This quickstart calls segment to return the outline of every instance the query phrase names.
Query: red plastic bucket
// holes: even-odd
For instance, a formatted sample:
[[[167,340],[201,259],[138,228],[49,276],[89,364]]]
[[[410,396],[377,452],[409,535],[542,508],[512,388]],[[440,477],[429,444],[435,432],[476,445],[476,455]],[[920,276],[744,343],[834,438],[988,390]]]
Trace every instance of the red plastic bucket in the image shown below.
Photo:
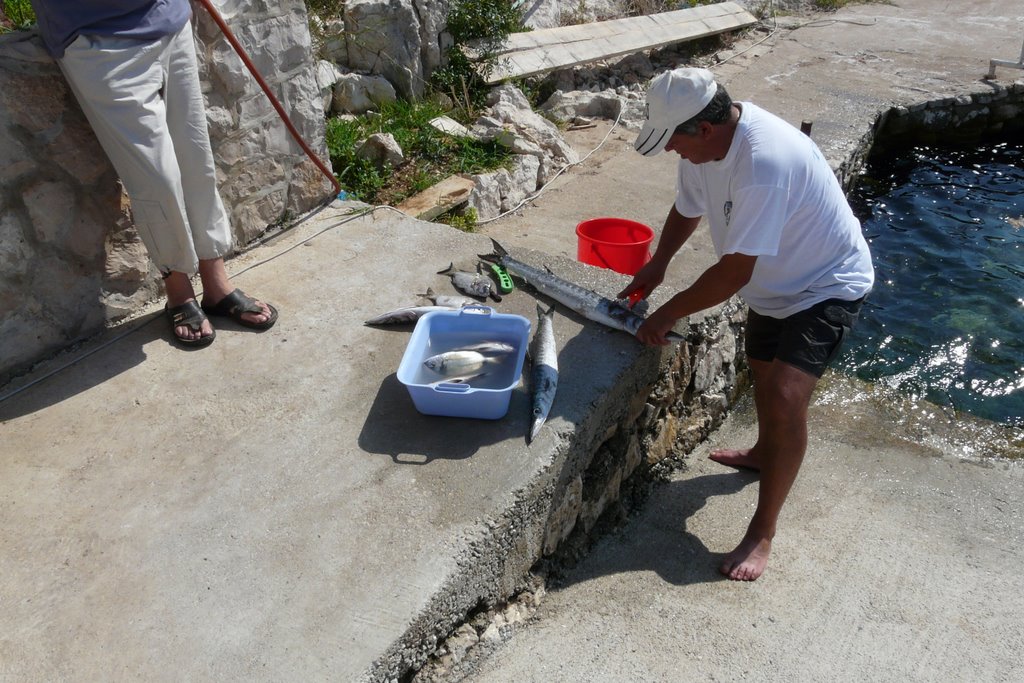
[[[633,275],[650,260],[649,247],[655,234],[649,226],[632,220],[617,218],[603,217],[582,221],[577,225],[576,232],[578,239],[577,260],[583,263],[609,269],[622,274]]]

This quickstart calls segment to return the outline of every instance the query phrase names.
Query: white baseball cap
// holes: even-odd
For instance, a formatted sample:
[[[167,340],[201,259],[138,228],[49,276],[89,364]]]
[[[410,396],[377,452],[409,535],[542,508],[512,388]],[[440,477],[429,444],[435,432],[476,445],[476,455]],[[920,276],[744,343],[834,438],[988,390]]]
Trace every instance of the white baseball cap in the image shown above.
[[[646,97],[647,119],[634,144],[636,150],[646,156],[654,156],[662,151],[677,126],[687,121],[702,111],[712,99],[717,91],[717,85],[711,72],[701,68],[679,68],[659,75],[650,84]]]

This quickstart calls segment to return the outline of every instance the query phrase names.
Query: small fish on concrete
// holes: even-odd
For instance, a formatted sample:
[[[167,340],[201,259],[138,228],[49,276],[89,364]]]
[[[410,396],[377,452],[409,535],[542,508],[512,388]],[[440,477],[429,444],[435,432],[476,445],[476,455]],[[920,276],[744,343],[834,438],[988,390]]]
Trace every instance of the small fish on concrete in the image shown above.
[[[424,294],[420,294],[421,297],[430,300],[434,305],[449,307],[453,309],[458,309],[468,305],[479,305],[479,302],[475,299],[463,296],[437,294],[429,287]]]
[[[424,360],[423,365],[439,374],[452,375],[457,375],[474,372],[481,369],[487,363],[496,360],[476,351],[454,350],[434,355]]]
[[[643,323],[645,318],[621,303],[600,295],[598,293],[561,278],[549,271],[538,268],[514,259],[498,242],[491,239],[494,249],[492,253],[478,256],[485,261],[502,265],[510,273],[520,277],[541,292],[590,320],[635,335],[637,330]],[[686,338],[679,334],[671,331],[665,337],[671,342],[682,342]]]
[[[465,294],[483,299],[490,297],[496,302],[500,302],[501,298],[492,279],[480,272],[479,263],[477,273],[456,270],[452,262],[448,268],[438,272],[438,274],[448,275],[456,289]]]
[[[532,443],[549,415],[555,396],[558,380],[557,350],[553,327],[554,305],[546,313],[538,303],[537,307],[538,327],[534,337],[531,352],[532,371],[531,377],[532,420],[528,443]]]
[[[370,319],[364,322],[364,325],[395,325],[415,322],[427,313],[434,311],[445,311],[454,310],[454,308],[449,306],[432,305],[426,306],[405,307],[393,310]]]

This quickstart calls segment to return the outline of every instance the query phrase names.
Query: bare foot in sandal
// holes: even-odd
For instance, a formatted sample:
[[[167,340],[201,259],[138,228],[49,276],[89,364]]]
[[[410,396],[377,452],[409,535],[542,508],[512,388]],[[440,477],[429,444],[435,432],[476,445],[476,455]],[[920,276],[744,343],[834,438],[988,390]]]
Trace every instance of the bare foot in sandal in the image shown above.
[[[170,273],[164,280],[167,302],[165,310],[170,321],[174,337],[182,346],[195,348],[209,345],[215,338],[216,334],[210,322],[196,301],[190,280],[186,274],[174,271]]]
[[[272,305],[247,296],[230,285],[223,259],[199,260],[199,270],[204,289],[202,307],[206,314],[227,317],[244,326],[261,330],[269,329],[276,322],[278,315],[277,310]]]

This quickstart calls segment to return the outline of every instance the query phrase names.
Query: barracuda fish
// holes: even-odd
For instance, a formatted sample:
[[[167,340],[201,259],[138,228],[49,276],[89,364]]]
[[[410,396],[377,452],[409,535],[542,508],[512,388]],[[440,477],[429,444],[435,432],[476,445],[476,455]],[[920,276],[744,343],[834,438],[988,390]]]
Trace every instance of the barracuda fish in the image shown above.
[[[534,337],[531,352],[532,365],[531,378],[532,408],[532,424],[528,440],[528,444],[536,437],[547,418],[554,400],[558,379],[557,351],[552,321],[554,312],[554,305],[546,313],[538,303],[537,307],[538,327]]]
[[[427,313],[434,311],[449,311],[455,309],[449,306],[433,305],[427,306],[406,307],[393,310],[370,319],[364,322],[364,325],[394,325],[414,322]]]
[[[495,251],[490,254],[478,256],[489,263],[498,263],[511,273],[520,277],[541,292],[588,319],[619,330],[635,335],[645,318],[621,303],[604,297],[593,291],[558,277],[549,271],[534,267],[512,258],[498,242],[491,239]],[[670,331],[666,336],[669,341],[676,342],[684,341],[686,337]]]
[[[436,306],[443,306],[457,309],[469,305],[479,305],[478,300],[467,297],[452,295],[441,295],[437,294],[429,287],[424,294],[418,295],[429,300]]]
[[[452,262],[449,267],[437,273],[439,274],[448,275],[456,289],[468,295],[483,298],[492,297],[495,301],[500,302],[501,298],[493,281],[487,276],[479,272],[479,264],[477,273],[473,273],[456,270]]]
[[[438,354],[425,359],[423,363],[426,367],[440,374],[455,375],[470,373],[480,369],[487,363],[496,360],[476,351],[455,350]]]

